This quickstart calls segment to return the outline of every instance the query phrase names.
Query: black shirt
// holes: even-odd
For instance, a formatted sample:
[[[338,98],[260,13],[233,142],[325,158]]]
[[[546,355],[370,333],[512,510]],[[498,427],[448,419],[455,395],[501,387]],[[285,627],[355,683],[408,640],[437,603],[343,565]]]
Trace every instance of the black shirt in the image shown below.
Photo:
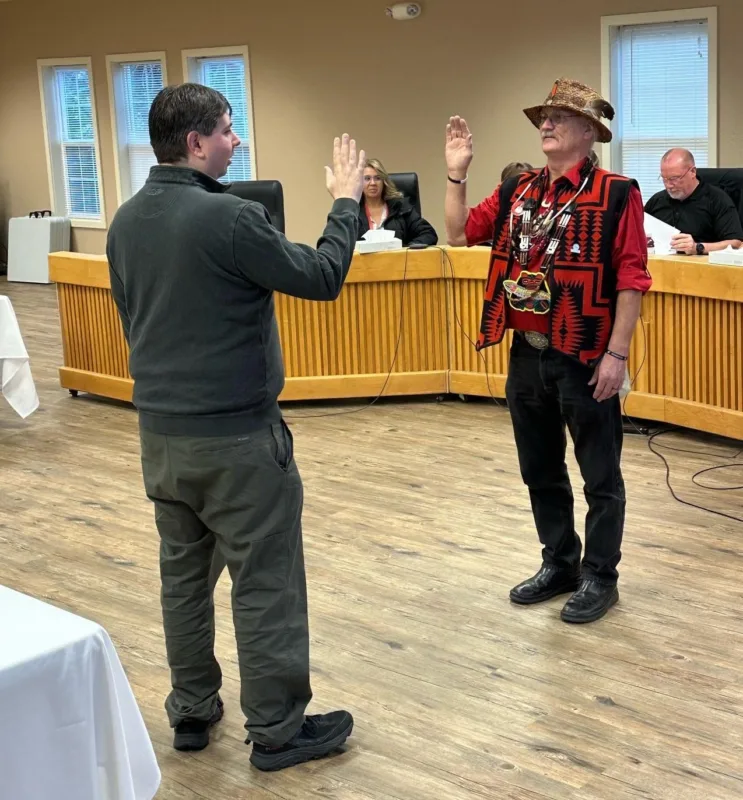
[[[700,181],[699,185],[690,196],[683,200],[675,200],[664,190],[659,191],[648,200],[645,206],[645,212],[676,228],[682,233],[691,235],[696,242],[711,243],[734,239],[743,241],[743,228],[740,218],[731,198],[720,188]]]

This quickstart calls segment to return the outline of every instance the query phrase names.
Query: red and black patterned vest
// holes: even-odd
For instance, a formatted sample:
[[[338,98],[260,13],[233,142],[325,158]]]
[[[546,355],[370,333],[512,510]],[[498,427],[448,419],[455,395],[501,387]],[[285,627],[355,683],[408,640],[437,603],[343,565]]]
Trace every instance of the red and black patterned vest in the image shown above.
[[[552,303],[550,313],[550,346],[589,365],[602,355],[608,345],[613,323],[617,292],[616,272],[612,264],[612,252],[615,233],[629,197],[630,188],[635,182],[628,178],[594,168],[584,189],[574,203],[576,207],[555,255],[554,264],[548,277]],[[506,327],[506,294],[502,283],[512,274],[513,252],[509,238],[509,219],[512,203],[540,172],[532,171],[504,183],[501,188],[499,214],[496,220],[480,332],[476,345],[477,351],[502,341]]]

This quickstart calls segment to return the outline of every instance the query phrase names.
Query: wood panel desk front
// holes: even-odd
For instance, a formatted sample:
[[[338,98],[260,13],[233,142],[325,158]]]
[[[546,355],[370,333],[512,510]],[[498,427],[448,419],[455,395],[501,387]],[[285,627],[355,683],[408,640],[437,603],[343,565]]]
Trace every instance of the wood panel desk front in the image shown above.
[[[280,400],[328,399],[452,393],[504,397],[510,336],[500,345],[476,354],[472,343],[477,335],[489,255],[485,248],[438,248],[356,256],[342,293],[334,303],[317,303],[276,295],[276,310],[284,354],[286,384]],[[706,258],[676,257],[650,257],[653,288],[643,300],[642,319],[633,341],[630,368],[633,375],[640,369],[625,408],[629,415],[743,439],[743,268],[708,264]],[[50,255],[50,272],[58,290],[64,357],[59,377],[63,388],[131,401],[133,384],[127,369],[128,352],[111,294],[106,256],[59,253]]]

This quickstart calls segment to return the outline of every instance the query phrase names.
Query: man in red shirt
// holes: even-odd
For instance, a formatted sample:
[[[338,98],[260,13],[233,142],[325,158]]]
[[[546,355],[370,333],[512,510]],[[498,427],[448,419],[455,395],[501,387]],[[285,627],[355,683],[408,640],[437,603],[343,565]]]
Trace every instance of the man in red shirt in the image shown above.
[[[610,142],[612,133],[602,119],[613,119],[613,107],[585,84],[563,79],[556,81],[545,103],[524,110],[540,135],[547,164],[543,169],[528,171],[504,181],[488,199],[469,209],[466,197],[467,172],[473,157],[472,136],[464,119],[452,116],[447,127],[446,160],[448,172],[445,214],[448,244],[458,246],[493,242],[477,350],[501,342],[507,328],[515,330],[506,389],[523,480],[528,487],[537,530],[542,547],[542,568],[532,577],[510,590],[513,603],[536,604],[564,593],[573,593],[560,614],[565,622],[584,623],[601,618],[618,600],[617,584],[625,508],[625,494],[620,462],[623,435],[619,392],[623,385],[631,340],[639,315],[642,294],[650,288],[642,198],[636,182],[595,167],[589,156],[596,141]],[[571,434],[588,504],[584,555],[574,522],[572,491],[565,462],[566,426]]]

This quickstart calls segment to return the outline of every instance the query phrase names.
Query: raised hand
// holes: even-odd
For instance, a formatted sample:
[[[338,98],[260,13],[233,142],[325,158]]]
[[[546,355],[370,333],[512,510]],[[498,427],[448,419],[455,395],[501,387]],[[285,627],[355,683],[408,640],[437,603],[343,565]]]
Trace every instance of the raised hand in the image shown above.
[[[333,151],[333,168],[326,166],[326,185],[329,192],[334,199],[349,198],[359,201],[363,190],[363,175],[366,159],[366,154],[362,149],[358,154],[355,140],[350,138],[348,134],[344,134],[341,138],[335,137]]]
[[[447,169],[450,176],[457,179],[463,179],[466,175],[473,156],[472,136],[465,119],[458,116],[452,116],[446,127],[446,142],[445,153]]]

